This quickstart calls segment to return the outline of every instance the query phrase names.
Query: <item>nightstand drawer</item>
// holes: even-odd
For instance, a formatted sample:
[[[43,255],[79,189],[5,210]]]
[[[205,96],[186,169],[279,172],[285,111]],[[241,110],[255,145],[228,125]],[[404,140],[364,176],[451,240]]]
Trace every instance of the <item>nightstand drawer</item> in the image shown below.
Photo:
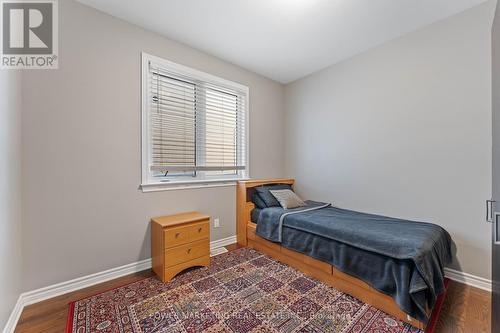
[[[193,225],[189,227],[189,241],[192,242],[199,240],[206,239],[208,239],[210,234],[210,229],[209,231],[210,225],[208,220],[201,223],[198,223]]]
[[[178,273],[186,269],[191,267],[202,266],[209,266],[210,264],[210,257],[211,256],[207,255],[202,257],[194,259],[190,261],[169,267],[166,267],[164,272],[166,281],[169,281]]]
[[[182,263],[204,256],[209,255],[209,239],[203,240],[192,243],[165,250],[165,266],[170,267]]]
[[[167,229],[164,232],[164,244],[165,248],[169,248],[181,245],[190,242],[189,236],[192,227],[188,226],[182,226],[184,227],[179,227]]]

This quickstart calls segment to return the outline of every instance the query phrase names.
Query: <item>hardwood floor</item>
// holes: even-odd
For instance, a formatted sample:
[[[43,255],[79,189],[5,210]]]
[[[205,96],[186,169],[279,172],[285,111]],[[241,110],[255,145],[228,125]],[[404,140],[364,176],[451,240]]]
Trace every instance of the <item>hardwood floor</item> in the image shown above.
[[[482,290],[451,281],[448,292],[437,327],[436,333],[447,333],[458,332],[471,333],[490,332],[490,293]],[[69,302],[83,298],[145,278],[153,275],[152,271],[148,270],[73,292],[28,306],[24,309],[15,331],[17,333],[62,333],[65,329]],[[225,247],[230,251],[240,247],[235,244]]]
[[[442,309],[441,315],[436,329],[436,333],[460,332],[469,333],[491,333],[491,296],[489,292],[452,281],[451,281],[446,299]]]

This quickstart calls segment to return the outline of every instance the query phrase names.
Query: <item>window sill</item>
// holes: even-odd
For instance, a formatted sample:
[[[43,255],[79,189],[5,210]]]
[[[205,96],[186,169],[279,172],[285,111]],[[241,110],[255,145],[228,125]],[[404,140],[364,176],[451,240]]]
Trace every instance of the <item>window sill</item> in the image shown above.
[[[237,181],[247,180],[250,178],[238,178],[234,179],[214,180],[179,181],[163,182],[145,184],[141,184],[140,187],[143,193],[165,191],[183,190],[194,189],[198,189],[220,187],[225,187],[236,186]]]

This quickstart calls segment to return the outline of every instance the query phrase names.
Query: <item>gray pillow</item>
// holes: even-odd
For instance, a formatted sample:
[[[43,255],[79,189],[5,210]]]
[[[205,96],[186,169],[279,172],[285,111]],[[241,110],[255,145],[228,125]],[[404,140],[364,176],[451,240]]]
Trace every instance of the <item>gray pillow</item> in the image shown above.
[[[286,184],[274,184],[272,185],[267,185],[259,186],[255,188],[255,192],[264,204],[264,207],[258,207],[260,208],[273,207],[275,206],[279,208],[280,204],[276,199],[270,192],[270,190],[282,190],[287,189],[291,190],[292,189],[290,185]],[[256,201],[253,202],[257,205]]]
[[[283,209],[288,209],[306,206],[306,205],[303,200],[300,199],[293,191],[288,189],[283,189],[285,190],[271,190],[269,191],[277,200],[280,204]]]

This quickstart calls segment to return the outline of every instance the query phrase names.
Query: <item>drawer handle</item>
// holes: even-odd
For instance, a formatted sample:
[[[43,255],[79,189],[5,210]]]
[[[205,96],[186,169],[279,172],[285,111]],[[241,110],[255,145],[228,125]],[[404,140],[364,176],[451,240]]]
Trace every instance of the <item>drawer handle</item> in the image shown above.
[[[175,236],[175,238],[178,238],[180,235],[180,233],[176,233]]]
[[[191,251],[191,248],[190,247],[187,251],[188,255]]]
[[[199,234],[202,230],[202,229],[201,226],[198,230]]]

